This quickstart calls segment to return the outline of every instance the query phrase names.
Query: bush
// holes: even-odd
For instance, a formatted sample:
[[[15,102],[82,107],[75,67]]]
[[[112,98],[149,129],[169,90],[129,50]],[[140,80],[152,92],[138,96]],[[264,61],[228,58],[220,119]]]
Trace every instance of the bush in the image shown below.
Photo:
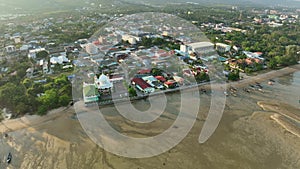
[[[130,85],[128,88],[129,97],[132,97],[137,96],[136,90],[132,87]]]

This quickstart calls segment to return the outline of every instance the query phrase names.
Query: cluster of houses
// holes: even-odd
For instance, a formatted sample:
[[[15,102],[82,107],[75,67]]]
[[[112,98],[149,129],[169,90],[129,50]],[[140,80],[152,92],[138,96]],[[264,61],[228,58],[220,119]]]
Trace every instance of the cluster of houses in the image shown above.
[[[290,14],[282,13],[276,12],[278,13],[274,13],[270,14],[271,13],[262,14],[258,16],[254,17],[253,22],[256,23],[262,24],[266,24],[272,27],[276,27],[284,25],[282,24],[285,23],[297,23],[298,19],[299,19],[299,15],[297,14]]]
[[[151,69],[141,69],[135,77],[131,79],[131,84],[136,87],[139,91],[146,93],[151,93],[155,91],[155,89],[165,90],[166,89],[171,89],[179,87],[180,82],[181,84],[183,83],[183,79],[177,76],[172,76],[169,74],[162,72],[162,73],[158,75],[154,75]]]
[[[139,95],[142,95],[152,93],[156,91],[163,90],[174,89],[184,85],[185,79],[177,74],[189,77],[197,75],[201,71],[208,73],[208,68],[203,64],[193,64],[193,70],[189,70],[189,65],[206,56],[215,53],[215,48],[213,43],[208,42],[180,43],[180,49],[170,50],[162,49],[157,46],[155,46],[145,49],[136,44],[141,40],[131,34],[126,36],[122,36],[122,38],[127,38],[126,43],[120,43],[105,50],[105,55],[100,52],[103,48],[103,43],[99,39],[93,42],[83,42],[84,46],[83,47],[88,55],[84,58],[100,67],[102,72],[111,72],[107,75],[101,74],[98,79],[95,75],[95,79],[93,84],[89,84],[85,83],[86,88],[96,88],[97,94],[88,97],[84,96],[86,103],[97,98],[106,98],[106,95],[113,95],[118,85],[114,85],[116,77],[117,74],[118,82],[122,82],[126,81],[124,72],[120,71],[120,67],[127,69],[128,72],[134,72],[126,78],[130,78],[125,82],[129,85],[133,86]],[[182,65],[184,69],[178,68],[180,69],[173,70],[169,73],[166,73],[168,68],[173,66],[179,67]],[[147,34],[142,35],[155,38],[158,37],[164,38],[163,36],[155,34],[151,34],[151,37]],[[129,41],[136,43],[125,44]],[[136,40],[127,40],[133,38]]]
[[[248,31],[239,28],[231,27],[226,26],[225,23],[202,23],[201,26],[201,28],[210,28],[214,30],[224,32],[222,33],[233,32],[233,31],[245,33]]]

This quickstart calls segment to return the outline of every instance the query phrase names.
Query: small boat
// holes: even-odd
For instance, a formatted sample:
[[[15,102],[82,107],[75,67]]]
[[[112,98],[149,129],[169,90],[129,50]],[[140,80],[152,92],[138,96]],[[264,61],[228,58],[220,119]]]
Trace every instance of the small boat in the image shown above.
[[[275,80],[271,79],[269,79],[269,81],[275,83]]]
[[[252,85],[250,85],[249,88],[253,90],[256,90],[254,86]]]
[[[269,85],[273,85],[273,82],[269,81],[268,84]]]
[[[250,93],[250,90],[248,88],[244,88],[244,90],[245,92]]]
[[[255,85],[261,89],[264,88],[259,84]]]
[[[224,95],[227,96],[229,95],[226,90],[225,92],[224,90]]]
[[[237,97],[237,94],[235,93],[230,93],[235,97]]]
[[[203,93],[206,93],[206,90],[205,89],[201,89],[199,90]]]
[[[236,90],[238,89],[232,86],[230,86],[230,90],[234,91],[238,91]]]
[[[10,151],[7,157],[6,161],[8,164],[11,163],[12,157],[12,153],[11,155]]]

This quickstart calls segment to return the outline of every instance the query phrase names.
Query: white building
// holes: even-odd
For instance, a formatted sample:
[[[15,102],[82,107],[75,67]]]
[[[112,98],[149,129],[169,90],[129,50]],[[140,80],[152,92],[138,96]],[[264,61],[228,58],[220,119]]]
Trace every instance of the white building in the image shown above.
[[[231,47],[232,46],[222,43],[216,43],[216,50],[220,52],[226,52],[230,51]]]
[[[103,74],[102,73],[98,79],[97,78],[95,75],[95,85],[100,91],[103,90],[109,90],[113,87],[113,83],[111,83],[109,79],[106,75]]]
[[[14,37],[13,38],[13,39],[16,45],[17,44],[22,42],[22,37],[20,36],[16,36]]]
[[[20,47],[20,51],[27,51],[29,49],[29,45],[23,45]]]
[[[106,39],[104,37],[100,36],[98,39],[99,43],[101,44],[106,43]]]
[[[50,63],[53,64],[61,64],[70,62],[70,60],[64,55],[60,55],[62,56],[55,57],[51,57],[50,59]]]
[[[214,49],[214,44],[210,42],[195,42],[197,43],[193,43],[182,45],[180,47],[180,51],[187,53],[186,52],[192,53],[190,52],[196,52],[200,54],[205,54],[216,51]]]
[[[136,36],[128,35],[122,35],[122,39],[123,41],[127,41],[131,44],[135,44],[140,41],[141,41],[141,38]]]
[[[30,50],[29,49],[28,58],[32,58],[35,59],[36,58],[36,54],[41,51],[46,51],[45,48],[39,48]]]
[[[7,53],[11,53],[16,51],[16,49],[14,45],[8,45],[10,46],[6,46],[5,49]]]

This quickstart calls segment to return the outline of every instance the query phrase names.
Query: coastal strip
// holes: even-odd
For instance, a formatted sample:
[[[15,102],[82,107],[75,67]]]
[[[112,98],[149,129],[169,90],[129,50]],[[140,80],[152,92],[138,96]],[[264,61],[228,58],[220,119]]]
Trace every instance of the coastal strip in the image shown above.
[[[61,116],[66,114],[61,112],[70,111],[64,107],[62,108],[56,109],[48,112],[47,115],[42,116],[32,115],[27,115],[23,117],[19,118],[23,120],[18,120],[14,119],[2,121],[0,124],[0,132],[9,132],[22,129],[33,126],[40,125],[44,123],[60,117]],[[250,84],[256,81],[259,82],[269,80],[267,79],[283,76],[300,70],[300,64],[288,67],[279,70],[275,70],[262,74],[244,79],[240,81],[236,82],[231,82],[225,85],[231,85],[235,87],[242,87]],[[191,88],[189,90],[193,89],[193,90],[205,88],[206,89],[211,89],[213,88],[219,90],[221,85],[215,84],[205,83],[207,84],[201,84],[197,87]]]

